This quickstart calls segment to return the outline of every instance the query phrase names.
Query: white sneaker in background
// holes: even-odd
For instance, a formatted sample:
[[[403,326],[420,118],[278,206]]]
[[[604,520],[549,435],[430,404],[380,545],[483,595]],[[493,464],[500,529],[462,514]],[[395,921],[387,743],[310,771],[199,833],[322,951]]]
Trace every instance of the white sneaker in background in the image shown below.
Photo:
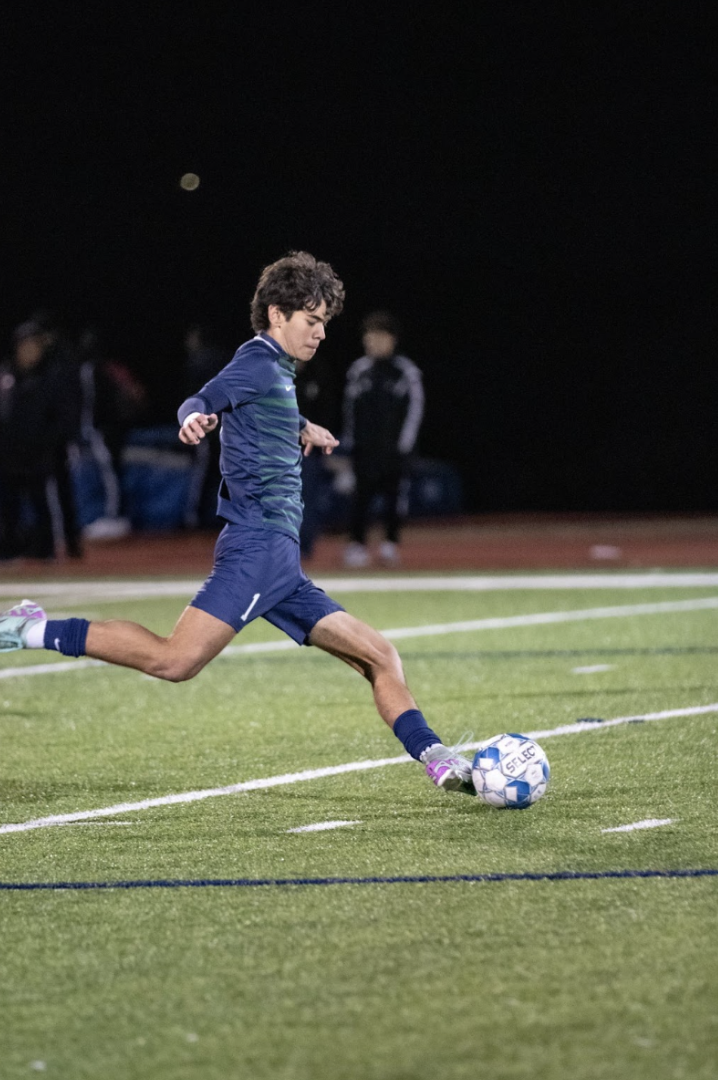
[[[345,566],[352,569],[360,569],[369,565],[370,561],[369,552],[365,546],[356,542],[352,542],[345,548],[343,560]]]
[[[117,518],[101,517],[87,525],[82,532],[83,538],[87,540],[109,540],[125,538],[131,531],[131,524],[128,518],[121,517]]]
[[[397,566],[400,562],[400,557],[397,543],[389,541],[385,541],[381,543],[379,550],[379,556],[382,562],[388,566]]]

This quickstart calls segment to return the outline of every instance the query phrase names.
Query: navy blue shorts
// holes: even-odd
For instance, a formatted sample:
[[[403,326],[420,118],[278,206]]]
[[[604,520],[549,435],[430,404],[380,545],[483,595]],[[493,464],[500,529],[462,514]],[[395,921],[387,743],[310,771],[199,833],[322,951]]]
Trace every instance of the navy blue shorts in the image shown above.
[[[285,633],[299,644],[308,644],[308,635],[319,620],[326,615],[344,609],[311,581],[301,569],[298,542],[288,535],[274,530],[248,529],[244,526],[227,523],[218,537],[212,571],[192,601],[191,606],[198,608],[229,624],[238,632],[257,617],[262,617]]]

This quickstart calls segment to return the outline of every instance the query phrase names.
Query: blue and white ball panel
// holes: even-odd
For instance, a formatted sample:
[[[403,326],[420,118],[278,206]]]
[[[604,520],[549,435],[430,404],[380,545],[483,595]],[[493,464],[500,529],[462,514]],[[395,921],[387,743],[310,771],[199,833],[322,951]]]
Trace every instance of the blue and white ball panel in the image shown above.
[[[494,745],[489,745],[484,749],[477,750],[474,762],[474,767],[478,767],[486,771],[498,767],[502,756],[500,748]]]
[[[474,756],[472,771],[472,776],[478,797],[490,805],[501,808],[524,809],[536,802],[545,793],[550,775],[550,767],[543,749],[530,738],[513,732],[496,736],[480,745]]]
[[[506,785],[505,791],[505,795],[507,806],[515,808],[524,808],[530,805],[534,801],[532,785],[524,780],[515,780]]]

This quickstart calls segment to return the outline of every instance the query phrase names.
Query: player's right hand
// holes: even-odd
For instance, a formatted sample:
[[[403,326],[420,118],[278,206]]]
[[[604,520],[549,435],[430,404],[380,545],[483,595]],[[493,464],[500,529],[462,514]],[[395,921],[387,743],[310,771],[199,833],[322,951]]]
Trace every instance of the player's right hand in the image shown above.
[[[179,431],[179,437],[180,441],[187,445],[198,445],[201,439],[203,439],[207,433],[215,429],[218,423],[218,418],[216,414],[210,414],[192,413],[187,417]]]

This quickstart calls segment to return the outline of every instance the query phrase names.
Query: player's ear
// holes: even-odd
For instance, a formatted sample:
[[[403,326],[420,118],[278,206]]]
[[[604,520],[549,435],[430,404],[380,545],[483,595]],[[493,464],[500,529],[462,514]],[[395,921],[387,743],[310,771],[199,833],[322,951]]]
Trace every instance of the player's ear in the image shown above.
[[[272,328],[276,328],[282,325],[284,318],[283,313],[278,306],[274,304],[270,304],[267,309],[269,322]]]

